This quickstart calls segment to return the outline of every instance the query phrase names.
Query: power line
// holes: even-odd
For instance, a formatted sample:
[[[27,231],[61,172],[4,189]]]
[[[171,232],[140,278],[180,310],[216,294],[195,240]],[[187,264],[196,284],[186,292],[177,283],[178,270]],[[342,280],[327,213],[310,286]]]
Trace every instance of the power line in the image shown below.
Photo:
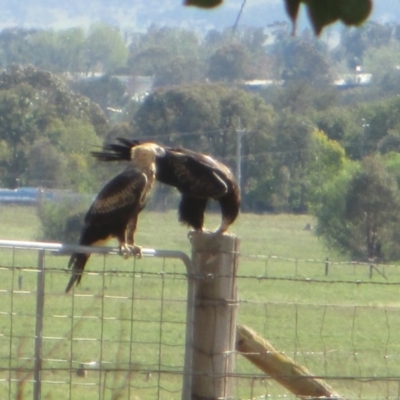
[[[242,14],[247,0],[243,0],[241,7],[239,11],[235,22],[233,26],[232,32],[232,36],[234,36],[235,32],[240,20]]]

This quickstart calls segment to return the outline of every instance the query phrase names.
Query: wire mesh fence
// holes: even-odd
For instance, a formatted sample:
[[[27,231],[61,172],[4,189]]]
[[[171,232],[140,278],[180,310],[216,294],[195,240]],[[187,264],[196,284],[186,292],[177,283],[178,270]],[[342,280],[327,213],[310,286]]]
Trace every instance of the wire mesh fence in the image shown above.
[[[2,308],[0,316],[1,332],[1,356],[0,397],[6,399],[39,397],[63,399],[144,398],[179,398],[182,390],[182,377],[184,357],[186,321],[186,295],[187,287],[185,266],[180,259],[152,258],[124,260],[118,256],[106,255],[92,255],[90,271],[82,280],[81,287],[71,295],[63,294],[68,276],[65,270],[69,256],[14,247],[1,248],[0,291]],[[42,319],[42,360],[39,366],[35,365],[38,330],[37,322]],[[38,314],[38,303],[42,297],[37,294],[41,284],[44,288],[43,319]],[[40,367],[41,393],[35,387],[35,375]],[[45,273],[41,275],[38,266],[38,253],[43,259]]]
[[[190,372],[185,366],[185,344],[187,332],[187,294],[190,277],[182,259],[163,255],[125,260],[114,254],[93,254],[79,288],[69,295],[63,293],[70,274],[66,269],[69,255],[56,250],[40,250],[40,246],[6,246],[0,245],[0,399],[183,399],[184,377]],[[382,265],[287,258],[270,255],[255,255],[241,254],[238,278],[238,323],[247,325],[271,342],[274,347],[308,369],[310,375],[325,381],[346,399],[400,399],[400,307],[397,301],[400,285],[400,270],[397,265]],[[235,359],[233,400],[296,398],[235,350]],[[37,357],[39,336],[41,336],[41,357]],[[41,303],[40,286],[44,294]]]
[[[398,265],[391,265],[310,259],[306,260],[268,255],[242,255],[238,280],[241,300],[238,320],[254,329],[262,336],[272,342],[275,347],[309,370],[309,374],[322,379],[347,399],[398,399],[400,395],[400,308],[397,300],[400,287],[400,270]],[[251,382],[253,398],[276,398],[286,395],[272,379],[261,376]],[[237,372],[252,374],[260,371],[241,358],[237,358]]]

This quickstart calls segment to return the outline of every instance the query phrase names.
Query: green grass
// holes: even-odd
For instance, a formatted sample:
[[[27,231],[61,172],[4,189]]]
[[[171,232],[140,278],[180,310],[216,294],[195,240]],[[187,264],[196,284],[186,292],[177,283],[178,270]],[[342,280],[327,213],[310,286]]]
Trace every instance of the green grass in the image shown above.
[[[238,274],[239,323],[247,324],[271,342],[274,346],[310,369],[312,373],[326,377],[333,388],[349,398],[398,398],[398,383],[379,378],[400,376],[398,333],[400,329],[399,292],[400,272],[396,266],[379,267],[387,279],[375,272],[370,280],[368,265],[332,264],[326,277],[324,260],[345,261],[341,256],[328,250],[310,231],[302,230],[306,223],[315,223],[310,216],[244,214],[231,229],[241,240],[241,255]],[[67,257],[46,254],[45,306],[43,356],[42,399],[180,399],[184,353],[187,284],[184,268],[179,260],[167,259],[124,260],[116,256],[92,256],[87,266],[87,272],[74,296],[62,293],[69,277],[66,271]],[[34,348],[37,273],[30,269],[36,265],[36,251],[0,249],[0,267],[17,267],[0,269],[0,398],[17,398],[17,383],[9,384],[8,379],[23,381],[21,399],[32,399],[32,359]],[[141,216],[136,237],[137,243],[145,247],[183,251],[190,255],[190,246],[186,228],[177,224],[175,212],[157,213],[144,211]],[[239,399],[268,395],[275,399],[288,393],[241,357],[237,355],[236,372],[244,375],[236,380],[234,395]],[[40,230],[34,207],[0,207],[0,239],[34,240]],[[81,362],[97,362],[88,366],[88,376],[84,378],[76,376],[75,370]],[[218,225],[219,216],[210,214],[205,225],[211,229]],[[22,291],[18,290],[18,277],[22,277]]]

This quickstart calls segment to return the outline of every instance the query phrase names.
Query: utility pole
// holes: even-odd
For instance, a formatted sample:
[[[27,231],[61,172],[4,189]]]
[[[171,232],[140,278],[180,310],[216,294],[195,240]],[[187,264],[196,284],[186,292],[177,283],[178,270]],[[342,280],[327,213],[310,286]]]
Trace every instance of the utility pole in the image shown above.
[[[241,164],[242,144],[242,138],[245,133],[246,133],[246,129],[241,129],[240,124],[240,118],[239,120],[239,126],[236,130],[237,136],[236,157],[236,179],[240,190],[241,188]]]
[[[362,126],[363,130],[361,144],[360,149],[361,159],[364,158],[365,148],[366,133],[367,127],[368,129],[370,125],[367,123],[365,118],[362,118]]]

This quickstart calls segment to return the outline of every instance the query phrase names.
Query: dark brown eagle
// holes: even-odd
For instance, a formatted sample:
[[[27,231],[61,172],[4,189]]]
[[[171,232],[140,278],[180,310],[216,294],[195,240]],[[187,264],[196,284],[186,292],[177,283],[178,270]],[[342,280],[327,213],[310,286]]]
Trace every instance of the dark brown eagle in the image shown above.
[[[165,153],[162,147],[152,143],[144,143],[131,148],[130,161],[127,167],[104,186],[95,198],[84,219],[84,225],[79,242],[82,246],[102,245],[112,238],[116,238],[119,243],[120,253],[127,258],[130,254],[141,257],[141,248],[134,243],[134,235],[137,223],[138,215],[145,205],[148,196],[154,183],[156,169],[155,158]],[[68,292],[75,283],[78,285],[81,279],[84,268],[90,254],[86,253],[73,253],[70,258],[68,266],[72,268],[72,275],[65,291]]]
[[[209,199],[213,199],[219,202],[221,210],[222,219],[216,233],[224,233],[238,216],[240,208],[240,189],[231,170],[222,163],[209,156],[183,148],[163,147],[164,154],[156,156],[156,179],[165,184],[176,187],[182,194],[178,210],[179,221],[197,230],[202,230],[204,223],[204,214]],[[101,152],[92,152],[93,156],[102,161],[112,161],[131,160],[131,149],[141,145],[141,141],[122,138],[117,138],[118,143],[104,145]]]

